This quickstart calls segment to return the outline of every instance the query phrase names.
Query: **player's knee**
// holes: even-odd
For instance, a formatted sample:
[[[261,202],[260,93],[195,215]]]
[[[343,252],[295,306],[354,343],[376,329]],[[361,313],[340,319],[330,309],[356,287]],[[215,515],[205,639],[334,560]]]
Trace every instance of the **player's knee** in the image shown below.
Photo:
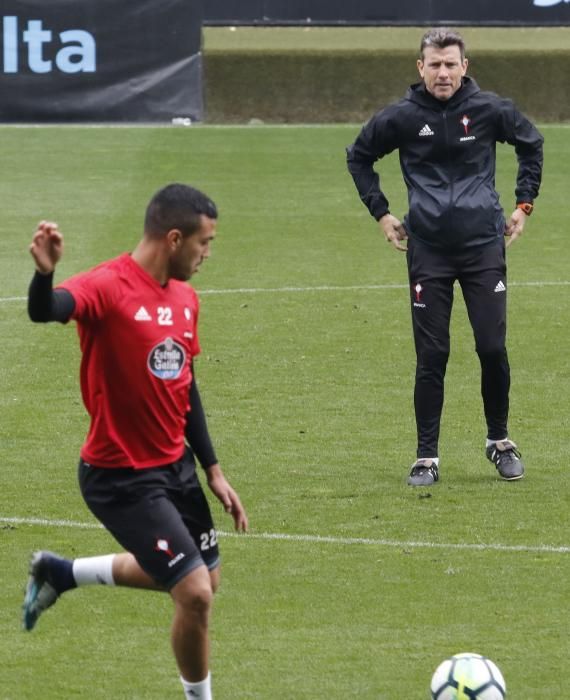
[[[417,367],[419,371],[426,371],[430,372],[435,371],[445,371],[449,357],[449,351],[440,349],[430,349],[426,350],[422,350],[417,352]]]
[[[200,617],[207,616],[211,608],[213,599],[213,592],[210,586],[204,586],[197,588],[195,587],[185,593],[184,595],[177,599],[177,603],[184,612],[191,615]]]
[[[479,345],[477,348],[477,353],[480,359],[482,366],[500,365],[506,360],[506,350],[503,343],[498,344],[491,342],[485,345]]]
[[[212,605],[214,591],[211,582],[210,577],[204,566],[204,571],[198,570],[191,572],[172,589],[171,594],[177,606],[188,613],[200,615],[208,613]]]

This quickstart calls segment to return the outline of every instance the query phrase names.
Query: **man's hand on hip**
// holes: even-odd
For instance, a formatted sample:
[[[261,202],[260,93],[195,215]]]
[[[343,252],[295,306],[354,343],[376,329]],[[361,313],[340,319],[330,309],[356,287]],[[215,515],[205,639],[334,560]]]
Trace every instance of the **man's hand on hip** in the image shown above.
[[[506,247],[510,246],[516,239],[522,235],[527,216],[520,208],[516,208],[506,223],[504,235],[507,237],[506,243]]]
[[[397,250],[405,252],[407,250],[406,246],[402,244],[402,241],[406,241],[408,237],[407,233],[402,223],[397,218],[390,214],[387,214],[379,219],[379,224],[386,241],[394,246]]]

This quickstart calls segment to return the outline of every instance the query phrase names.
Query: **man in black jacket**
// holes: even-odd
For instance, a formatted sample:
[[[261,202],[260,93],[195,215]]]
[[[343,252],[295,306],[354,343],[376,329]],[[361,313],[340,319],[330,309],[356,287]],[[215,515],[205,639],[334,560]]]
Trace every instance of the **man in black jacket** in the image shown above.
[[[417,456],[407,481],[411,486],[429,486],[439,479],[438,443],[444,392],[444,378],[450,349],[449,328],[455,280],[461,285],[481,365],[481,389],[487,428],[486,454],[504,480],[522,479],[525,470],[517,446],[510,440],[507,427],[509,403],[510,373],[506,349],[506,271],[505,248],[520,236],[538,194],[542,169],[542,136],[509,100],[479,89],[474,80],[466,76],[467,64],[462,36],[448,29],[433,29],[423,36],[417,65],[422,81],[410,87],[404,99],[375,114],[347,150],[348,166],[362,201],[379,223],[387,242],[406,253],[410,285],[413,332],[417,359],[414,398],[418,439]],[[392,215],[373,163],[398,148],[402,173],[408,190],[409,210],[402,222]],[[506,220],[495,187],[495,143],[506,142],[514,147],[518,161],[515,209]]]

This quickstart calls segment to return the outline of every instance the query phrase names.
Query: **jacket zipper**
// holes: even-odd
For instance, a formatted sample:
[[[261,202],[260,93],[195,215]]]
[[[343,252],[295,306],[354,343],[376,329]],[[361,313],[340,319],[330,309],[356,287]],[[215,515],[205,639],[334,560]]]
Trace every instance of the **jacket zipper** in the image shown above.
[[[450,173],[449,178],[449,202],[446,214],[446,219],[449,219],[449,213],[451,212],[454,199],[454,188],[453,165],[450,153],[449,132],[448,128],[447,113],[446,108],[442,112],[442,117],[444,128],[445,143],[447,154],[447,158],[449,167],[448,172]],[[449,226],[452,222],[448,221]]]

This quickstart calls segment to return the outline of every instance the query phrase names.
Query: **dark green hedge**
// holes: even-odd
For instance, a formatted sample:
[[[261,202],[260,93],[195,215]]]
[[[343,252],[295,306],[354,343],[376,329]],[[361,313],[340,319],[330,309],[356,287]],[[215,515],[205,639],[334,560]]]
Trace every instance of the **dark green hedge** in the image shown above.
[[[408,51],[355,51],[338,52],[300,51],[220,51],[206,52],[204,57],[205,77],[206,121],[210,123],[247,123],[254,118],[270,123],[321,123],[364,122],[373,112],[403,96],[407,85],[418,80],[414,55]],[[536,121],[557,122],[570,120],[570,51],[540,51],[519,52],[510,50],[504,53],[479,51],[470,64],[469,74],[476,79],[482,88],[512,98],[525,113]]]

